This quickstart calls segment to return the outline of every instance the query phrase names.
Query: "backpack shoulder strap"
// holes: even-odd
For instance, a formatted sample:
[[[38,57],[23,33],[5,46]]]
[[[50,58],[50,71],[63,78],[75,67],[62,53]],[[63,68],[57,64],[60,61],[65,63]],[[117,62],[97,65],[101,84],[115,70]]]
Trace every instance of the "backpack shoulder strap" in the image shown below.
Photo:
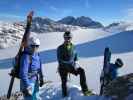
[[[41,63],[40,53],[38,53],[39,60]]]

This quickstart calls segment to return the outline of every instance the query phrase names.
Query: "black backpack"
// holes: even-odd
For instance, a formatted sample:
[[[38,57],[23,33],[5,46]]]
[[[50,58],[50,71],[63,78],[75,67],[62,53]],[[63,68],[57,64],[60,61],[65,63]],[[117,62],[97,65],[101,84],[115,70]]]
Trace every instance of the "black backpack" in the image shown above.
[[[21,58],[23,54],[23,52],[21,52],[18,57],[15,57],[14,59],[13,66],[14,66],[12,70],[11,71],[10,76],[20,79],[19,75],[20,69],[20,64]]]

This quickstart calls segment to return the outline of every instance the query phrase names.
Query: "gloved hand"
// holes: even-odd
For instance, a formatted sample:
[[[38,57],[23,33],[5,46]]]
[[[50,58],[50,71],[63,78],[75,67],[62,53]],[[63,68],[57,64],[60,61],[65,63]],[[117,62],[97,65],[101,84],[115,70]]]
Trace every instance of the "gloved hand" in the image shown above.
[[[32,88],[33,87],[29,86],[23,90],[23,94],[26,96],[31,96],[32,94]]]
[[[12,69],[10,73],[8,74],[11,76],[15,76],[16,74],[15,69]]]
[[[44,83],[43,79],[44,78],[40,79],[40,85],[39,83],[40,87],[42,87]]]
[[[75,61],[74,66],[75,69],[77,69],[81,66],[80,65],[78,61]]]

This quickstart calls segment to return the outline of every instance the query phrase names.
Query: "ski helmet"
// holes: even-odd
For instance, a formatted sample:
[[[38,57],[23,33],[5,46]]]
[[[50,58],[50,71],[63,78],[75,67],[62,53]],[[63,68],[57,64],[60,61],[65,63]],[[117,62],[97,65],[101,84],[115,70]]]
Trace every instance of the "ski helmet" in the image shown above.
[[[64,34],[64,38],[72,38],[72,33],[70,31],[66,31]]]
[[[34,46],[32,45],[39,46],[40,46],[40,40],[39,39],[35,37],[30,37],[32,38],[29,38],[28,42],[28,46]]]
[[[119,58],[117,58],[115,62],[116,65],[118,65],[118,67],[122,67],[123,65],[123,61]]]

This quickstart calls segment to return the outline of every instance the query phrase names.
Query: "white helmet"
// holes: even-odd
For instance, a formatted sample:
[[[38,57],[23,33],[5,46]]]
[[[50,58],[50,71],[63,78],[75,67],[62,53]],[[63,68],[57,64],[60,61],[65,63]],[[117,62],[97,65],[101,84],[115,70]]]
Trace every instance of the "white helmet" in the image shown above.
[[[28,41],[28,46],[35,45],[40,46],[40,40],[38,38],[34,37],[30,37]]]

